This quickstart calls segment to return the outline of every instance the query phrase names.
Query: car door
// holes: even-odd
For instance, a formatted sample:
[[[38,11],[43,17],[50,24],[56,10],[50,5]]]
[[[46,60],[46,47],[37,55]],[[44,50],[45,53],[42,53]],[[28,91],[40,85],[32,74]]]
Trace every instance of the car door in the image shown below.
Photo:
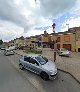
[[[30,70],[31,70],[30,67],[30,57],[24,56],[24,68]]]
[[[39,63],[33,58],[30,58],[30,67],[32,71],[33,72],[39,74],[41,71]]]

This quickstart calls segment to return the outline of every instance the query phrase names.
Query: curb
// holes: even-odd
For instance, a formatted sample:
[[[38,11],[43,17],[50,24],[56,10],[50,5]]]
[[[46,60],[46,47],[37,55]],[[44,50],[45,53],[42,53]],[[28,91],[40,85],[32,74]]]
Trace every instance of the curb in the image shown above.
[[[61,69],[57,68],[58,70],[66,73],[70,75],[80,84],[80,81],[76,78],[75,77],[75,76],[71,74],[71,73]]]

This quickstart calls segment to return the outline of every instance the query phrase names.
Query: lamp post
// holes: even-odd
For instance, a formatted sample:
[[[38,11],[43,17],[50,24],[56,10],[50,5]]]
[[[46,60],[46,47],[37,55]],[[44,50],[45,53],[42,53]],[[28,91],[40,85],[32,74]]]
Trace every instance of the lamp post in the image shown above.
[[[68,26],[68,31],[69,29],[69,24],[65,24]]]
[[[54,23],[52,24],[53,32],[54,33],[55,33],[55,29],[54,31],[56,24]]]
[[[56,50],[55,46],[56,40],[54,38],[54,63],[56,60],[56,51],[55,48]],[[54,22],[52,25],[54,36],[55,34],[55,29],[54,31],[56,24]]]

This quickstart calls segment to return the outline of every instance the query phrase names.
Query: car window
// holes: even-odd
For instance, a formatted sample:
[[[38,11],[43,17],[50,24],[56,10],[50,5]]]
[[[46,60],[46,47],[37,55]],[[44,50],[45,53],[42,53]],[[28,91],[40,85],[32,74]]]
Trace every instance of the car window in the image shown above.
[[[24,61],[31,63],[30,62],[30,57],[24,56]]]
[[[35,60],[39,61],[40,64],[43,65],[47,63],[48,61],[49,60],[44,57],[40,56],[39,56],[35,58],[37,59]]]
[[[47,62],[48,62],[48,59],[47,58],[42,56],[43,59]]]
[[[30,63],[35,64],[37,64],[39,67],[39,64],[35,59],[31,58],[30,61]]]
[[[64,48],[62,48],[61,51],[68,51]]]

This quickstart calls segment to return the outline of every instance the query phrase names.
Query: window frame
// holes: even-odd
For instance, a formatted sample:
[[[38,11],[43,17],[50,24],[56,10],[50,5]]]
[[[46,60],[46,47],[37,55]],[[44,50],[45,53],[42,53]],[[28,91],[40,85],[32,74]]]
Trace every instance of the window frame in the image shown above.
[[[30,63],[34,65],[37,64],[35,65],[39,66],[39,61],[38,63],[36,59],[35,61],[35,59],[31,57],[30,60],[33,59],[34,60],[34,64],[32,61]]]
[[[25,56],[24,55],[24,59],[23,57],[24,61],[30,63],[30,61],[30,59],[29,60],[29,61],[27,60],[25,60],[25,57],[28,58],[30,58],[32,57],[29,57]]]

